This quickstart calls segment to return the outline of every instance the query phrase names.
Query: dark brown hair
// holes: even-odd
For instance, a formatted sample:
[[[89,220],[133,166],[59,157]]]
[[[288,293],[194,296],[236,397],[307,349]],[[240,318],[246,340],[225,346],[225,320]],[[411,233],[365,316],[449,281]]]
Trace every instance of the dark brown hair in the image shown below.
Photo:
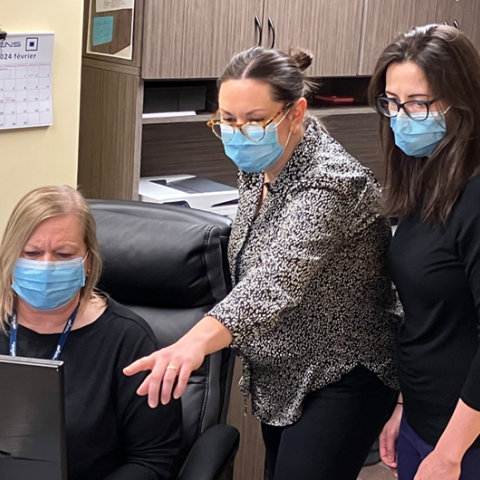
[[[387,68],[394,63],[415,62],[424,73],[433,98],[441,100],[450,107],[445,116],[447,133],[429,158],[416,159],[408,156],[396,146],[388,118],[380,115],[380,136],[383,155],[386,163],[385,196],[385,214],[392,216],[407,216],[416,212],[421,213],[423,220],[435,224],[441,224],[445,222],[455,202],[468,181],[480,168],[480,56],[469,39],[454,27],[433,24],[416,28],[397,37],[395,41],[384,50],[377,63],[368,91],[369,103],[374,106],[375,96],[385,94]]]
[[[312,64],[313,56],[309,51],[298,48],[291,49],[289,54],[276,50],[259,47],[254,47],[239,53],[234,56],[217,82],[218,89],[226,80],[243,79],[252,79],[262,81],[270,85],[273,100],[289,105],[294,103],[309,92],[312,84],[305,78],[303,72]]]

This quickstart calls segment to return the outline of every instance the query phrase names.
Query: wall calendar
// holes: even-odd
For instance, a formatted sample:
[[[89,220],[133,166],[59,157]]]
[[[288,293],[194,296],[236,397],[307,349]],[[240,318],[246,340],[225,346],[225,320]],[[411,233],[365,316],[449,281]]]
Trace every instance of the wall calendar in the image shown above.
[[[54,43],[54,33],[48,32],[40,33],[7,33],[6,37],[0,41],[0,130],[45,126],[52,125],[52,67]]]

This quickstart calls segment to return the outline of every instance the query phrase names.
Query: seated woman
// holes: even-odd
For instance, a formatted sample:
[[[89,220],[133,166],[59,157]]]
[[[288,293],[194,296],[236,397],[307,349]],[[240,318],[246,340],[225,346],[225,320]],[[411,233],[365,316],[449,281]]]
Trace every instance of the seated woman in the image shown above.
[[[177,400],[152,410],[136,392],[145,375],[126,377],[121,371],[134,360],[152,353],[158,348],[154,334],[143,319],[95,289],[101,270],[101,259],[96,235],[95,222],[89,207],[82,195],[71,187],[41,187],[27,194],[16,206],[7,225],[0,250],[0,353],[27,357],[60,359],[65,362],[65,394],[68,480],[161,480],[173,478],[172,473],[181,444],[182,430],[181,404]]]

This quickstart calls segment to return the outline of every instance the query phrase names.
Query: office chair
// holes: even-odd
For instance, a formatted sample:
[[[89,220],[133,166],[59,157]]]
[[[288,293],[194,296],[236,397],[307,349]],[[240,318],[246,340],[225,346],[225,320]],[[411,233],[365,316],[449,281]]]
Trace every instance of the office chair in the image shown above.
[[[182,207],[121,200],[89,200],[97,225],[97,233],[104,265],[99,287],[117,301],[129,307],[150,324],[162,348],[172,344],[197,323],[212,306],[224,298],[231,287],[226,254],[231,220],[206,212]],[[201,367],[192,373],[182,400],[184,425],[183,461],[177,480],[216,480],[232,465],[239,443],[239,432],[233,427],[225,424],[233,370],[233,356],[229,348],[206,357]]]

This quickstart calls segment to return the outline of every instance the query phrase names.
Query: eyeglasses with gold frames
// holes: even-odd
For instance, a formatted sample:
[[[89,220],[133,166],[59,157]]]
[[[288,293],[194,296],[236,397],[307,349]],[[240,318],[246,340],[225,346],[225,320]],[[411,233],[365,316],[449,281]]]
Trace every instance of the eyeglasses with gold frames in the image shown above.
[[[260,122],[248,122],[241,124],[236,124],[225,122],[217,118],[220,114],[220,109],[215,113],[207,123],[207,126],[211,128],[214,134],[224,142],[228,143],[233,137],[237,128],[248,139],[254,142],[259,142],[265,137],[266,129],[289,105],[284,105],[273,117],[266,121]],[[287,115],[289,110],[288,109],[284,116],[277,124],[278,126]]]

